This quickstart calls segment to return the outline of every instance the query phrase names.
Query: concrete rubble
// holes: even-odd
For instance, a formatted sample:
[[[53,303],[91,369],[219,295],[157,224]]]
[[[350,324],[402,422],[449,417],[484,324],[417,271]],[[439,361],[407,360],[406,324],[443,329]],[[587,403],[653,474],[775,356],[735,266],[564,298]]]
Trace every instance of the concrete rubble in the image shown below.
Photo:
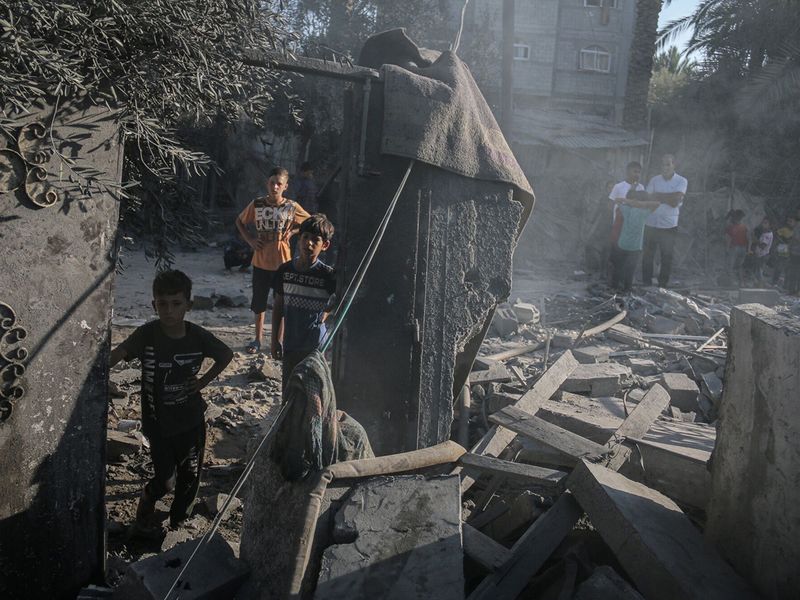
[[[630,599],[791,597],[794,573],[778,570],[786,562],[769,554],[780,543],[782,552],[794,552],[792,521],[797,502],[787,496],[778,471],[793,472],[795,453],[785,433],[771,455],[770,434],[753,401],[788,424],[792,390],[777,374],[797,367],[792,324],[764,307],[729,308],[728,300],[649,289],[624,301],[599,294],[589,298],[561,297],[544,303],[519,300],[498,310],[469,376],[470,402],[454,414],[468,423],[458,458],[441,465],[373,476],[336,479],[321,493],[315,478],[290,486],[258,467],[244,515],[236,498],[224,521],[243,520],[242,555],[245,566],[235,562],[233,549],[216,545],[230,568],[223,577],[228,596],[214,596],[215,582],[197,581],[198,597],[273,598],[291,594],[299,598],[457,598],[511,600],[524,597],[554,597],[576,600]],[[161,543],[162,553],[127,566],[113,597],[152,598],[166,561],[187,551],[202,531],[170,531]],[[210,401],[207,416],[213,428],[234,432],[243,414],[224,392]],[[281,371],[275,361],[259,357],[239,376],[270,393]],[[120,401],[112,438],[137,434],[135,415]],[[228,497],[221,493],[205,494],[200,514],[213,519]],[[752,363],[768,359],[769,383],[755,383]],[[757,471],[769,494],[752,490],[742,464]],[[318,516],[308,531],[309,500],[320,494]],[[737,331],[763,330],[757,341],[737,342]],[[773,510],[765,498],[775,498],[779,487],[788,501]],[[771,346],[782,348],[786,364],[767,358]],[[273,521],[273,536],[267,539],[257,516]],[[753,452],[738,442],[753,429]],[[766,559],[775,564],[768,578],[759,576]]]

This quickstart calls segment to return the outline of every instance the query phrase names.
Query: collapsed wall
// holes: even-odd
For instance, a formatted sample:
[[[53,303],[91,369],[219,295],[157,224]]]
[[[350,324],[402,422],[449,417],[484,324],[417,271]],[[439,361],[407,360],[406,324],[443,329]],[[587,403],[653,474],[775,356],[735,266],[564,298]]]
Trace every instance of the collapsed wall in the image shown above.
[[[800,374],[800,326],[796,318],[783,316],[759,304],[746,304],[734,308],[731,313],[729,354],[717,441],[712,460],[712,486],[706,534],[739,572],[752,581],[766,598],[796,598],[800,583],[800,488],[798,477],[800,470],[800,410],[798,406],[798,378]]]

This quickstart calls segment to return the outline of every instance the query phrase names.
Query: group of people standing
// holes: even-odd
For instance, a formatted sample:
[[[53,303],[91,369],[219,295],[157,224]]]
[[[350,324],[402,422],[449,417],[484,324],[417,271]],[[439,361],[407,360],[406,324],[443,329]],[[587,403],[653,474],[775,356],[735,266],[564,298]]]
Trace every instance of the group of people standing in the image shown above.
[[[742,286],[748,279],[759,285],[764,284],[766,268],[772,268],[771,281],[772,286],[782,286],[787,293],[796,295],[800,293],[800,232],[795,232],[797,217],[793,215],[788,215],[781,226],[773,230],[772,223],[768,217],[764,217],[758,226],[750,232],[744,223],[745,213],[742,209],[735,209],[728,212],[725,232],[727,240],[727,265],[729,275]]]
[[[687,188],[687,179],[676,173],[674,155],[668,154],[662,157],[661,172],[650,179],[646,187],[641,184],[642,165],[634,161],[627,165],[625,179],[614,186],[608,197],[613,203],[611,238],[611,286],[623,293],[631,292],[636,267],[641,256],[642,268],[642,285],[652,286],[656,253],[660,255],[660,267],[657,279],[659,287],[668,287],[670,279],[680,211]]]

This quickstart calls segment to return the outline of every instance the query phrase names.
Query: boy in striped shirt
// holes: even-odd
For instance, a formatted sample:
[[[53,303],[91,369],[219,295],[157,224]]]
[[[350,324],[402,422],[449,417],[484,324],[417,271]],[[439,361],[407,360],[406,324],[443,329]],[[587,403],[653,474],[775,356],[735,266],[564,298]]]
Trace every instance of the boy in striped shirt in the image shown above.
[[[282,359],[282,378],[284,390],[292,369],[310,353],[317,348],[326,331],[325,321],[330,311],[336,282],[334,269],[319,260],[320,254],[329,248],[334,231],[334,227],[324,214],[315,214],[303,222],[300,227],[296,258],[281,265],[275,275],[273,285],[274,297],[272,319],[271,354],[274,359]]]

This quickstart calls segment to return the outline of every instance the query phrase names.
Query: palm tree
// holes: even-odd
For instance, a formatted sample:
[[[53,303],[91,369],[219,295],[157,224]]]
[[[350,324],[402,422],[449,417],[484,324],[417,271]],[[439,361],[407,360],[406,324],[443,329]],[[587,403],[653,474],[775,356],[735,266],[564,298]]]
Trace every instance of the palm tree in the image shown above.
[[[676,46],[670,46],[668,50],[657,53],[654,58],[653,69],[654,72],[663,70],[675,75],[690,75],[694,73],[698,64],[687,56],[683,56]]]

